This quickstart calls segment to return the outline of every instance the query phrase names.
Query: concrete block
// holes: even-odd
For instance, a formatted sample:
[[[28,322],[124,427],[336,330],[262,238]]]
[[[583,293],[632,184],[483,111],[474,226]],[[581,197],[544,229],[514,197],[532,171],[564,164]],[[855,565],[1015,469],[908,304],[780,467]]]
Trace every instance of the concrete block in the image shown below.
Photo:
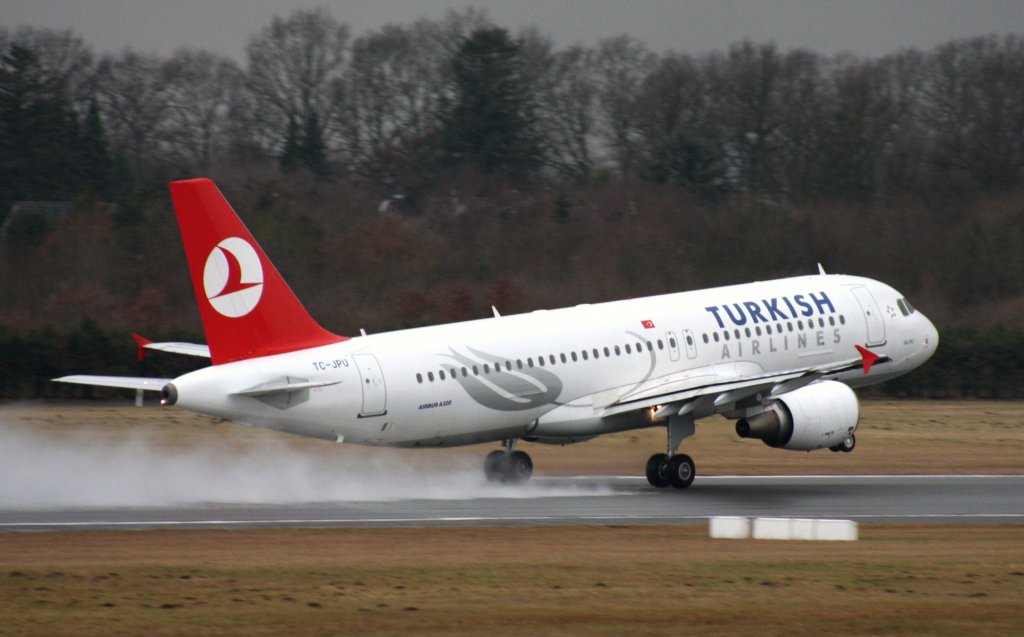
[[[709,525],[711,538],[726,539],[749,539],[751,532],[750,520],[744,517],[730,516],[717,516],[711,518]]]
[[[790,539],[790,519],[786,518],[754,518],[752,525],[752,537],[755,539],[764,539],[781,540]]]
[[[826,541],[857,541],[859,536],[858,524],[854,521],[848,520],[818,520],[817,523],[816,539]]]
[[[752,523],[752,531],[751,536],[755,539],[782,540],[829,541],[856,541],[858,537],[858,523],[848,520],[803,519],[785,518],[755,518]]]

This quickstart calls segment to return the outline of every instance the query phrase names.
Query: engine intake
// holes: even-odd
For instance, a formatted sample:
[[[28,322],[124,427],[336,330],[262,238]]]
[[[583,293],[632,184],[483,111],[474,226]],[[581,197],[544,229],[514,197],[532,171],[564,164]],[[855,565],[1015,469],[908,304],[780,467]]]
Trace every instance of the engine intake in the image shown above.
[[[822,381],[781,395],[766,403],[764,411],[736,422],[736,432],[742,438],[753,438],[762,440],[771,447],[806,451],[835,446],[856,429],[859,418],[859,404],[855,394],[847,385],[836,381]]]

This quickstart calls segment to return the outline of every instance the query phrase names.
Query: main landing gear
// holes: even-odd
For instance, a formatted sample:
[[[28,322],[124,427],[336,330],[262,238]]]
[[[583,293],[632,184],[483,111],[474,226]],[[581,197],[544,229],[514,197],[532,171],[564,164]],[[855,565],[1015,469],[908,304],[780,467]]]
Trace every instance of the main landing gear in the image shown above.
[[[655,487],[662,488],[670,486],[680,489],[685,489],[691,485],[696,474],[695,465],[691,457],[685,454],[675,453],[683,439],[693,435],[695,429],[693,415],[670,416],[667,426],[668,441],[667,448],[667,453],[658,453],[651,456],[648,460],[646,466],[646,476],[649,483]]]
[[[491,452],[486,456],[484,464],[485,476],[489,482],[497,482],[517,484],[528,481],[532,475],[533,465],[532,460],[527,452],[515,450],[516,439],[503,440],[504,450],[496,450]]]

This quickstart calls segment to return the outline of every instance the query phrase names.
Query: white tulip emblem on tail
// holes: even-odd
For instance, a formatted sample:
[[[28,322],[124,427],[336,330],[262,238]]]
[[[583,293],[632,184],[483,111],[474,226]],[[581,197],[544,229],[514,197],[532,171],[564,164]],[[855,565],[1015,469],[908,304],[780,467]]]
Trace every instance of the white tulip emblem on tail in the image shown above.
[[[239,237],[230,237],[220,242],[210,253],[205,264],[203,279],[205,293],[211,305],[219,314],[231,318],[236,318],[247,315],[255,308],[261,297],[263,289],[263,269],[258,255],[249,243]]]

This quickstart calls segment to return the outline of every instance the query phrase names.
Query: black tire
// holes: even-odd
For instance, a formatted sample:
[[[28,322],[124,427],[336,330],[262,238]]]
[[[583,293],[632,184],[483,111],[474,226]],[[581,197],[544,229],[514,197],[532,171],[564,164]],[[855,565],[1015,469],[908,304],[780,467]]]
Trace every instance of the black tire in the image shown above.
[[[856,445],[856,438],[854,434],[851,434],[842,440],[838,446],[839,450],[846,453],[849,453],[853,451]]]
[[[532,475],[533,467],[532,460],[526,452],[520,451],[515,451],[506,455],[502,463],[503,475],[505,481],[509,483],[518,484],[528,481]]]
[[[687,454],[678,454],[669,459],[668,464],[668,478],[671,485],[678,489],[685,489],[691,485],[696,474],[694,461]]]
[[[650,485],[660,489],[669,486],[668,469],[667,465],[668,457],[665,453],[659,453],[651,456],[648,460],[646,466],[646,476]]]
[[[496,482],[503,481],[502,465],[506,454],[503,450],[496,450],[491,452],[486,456],[484,464],[484,471],[486,478],[489,482]]]

